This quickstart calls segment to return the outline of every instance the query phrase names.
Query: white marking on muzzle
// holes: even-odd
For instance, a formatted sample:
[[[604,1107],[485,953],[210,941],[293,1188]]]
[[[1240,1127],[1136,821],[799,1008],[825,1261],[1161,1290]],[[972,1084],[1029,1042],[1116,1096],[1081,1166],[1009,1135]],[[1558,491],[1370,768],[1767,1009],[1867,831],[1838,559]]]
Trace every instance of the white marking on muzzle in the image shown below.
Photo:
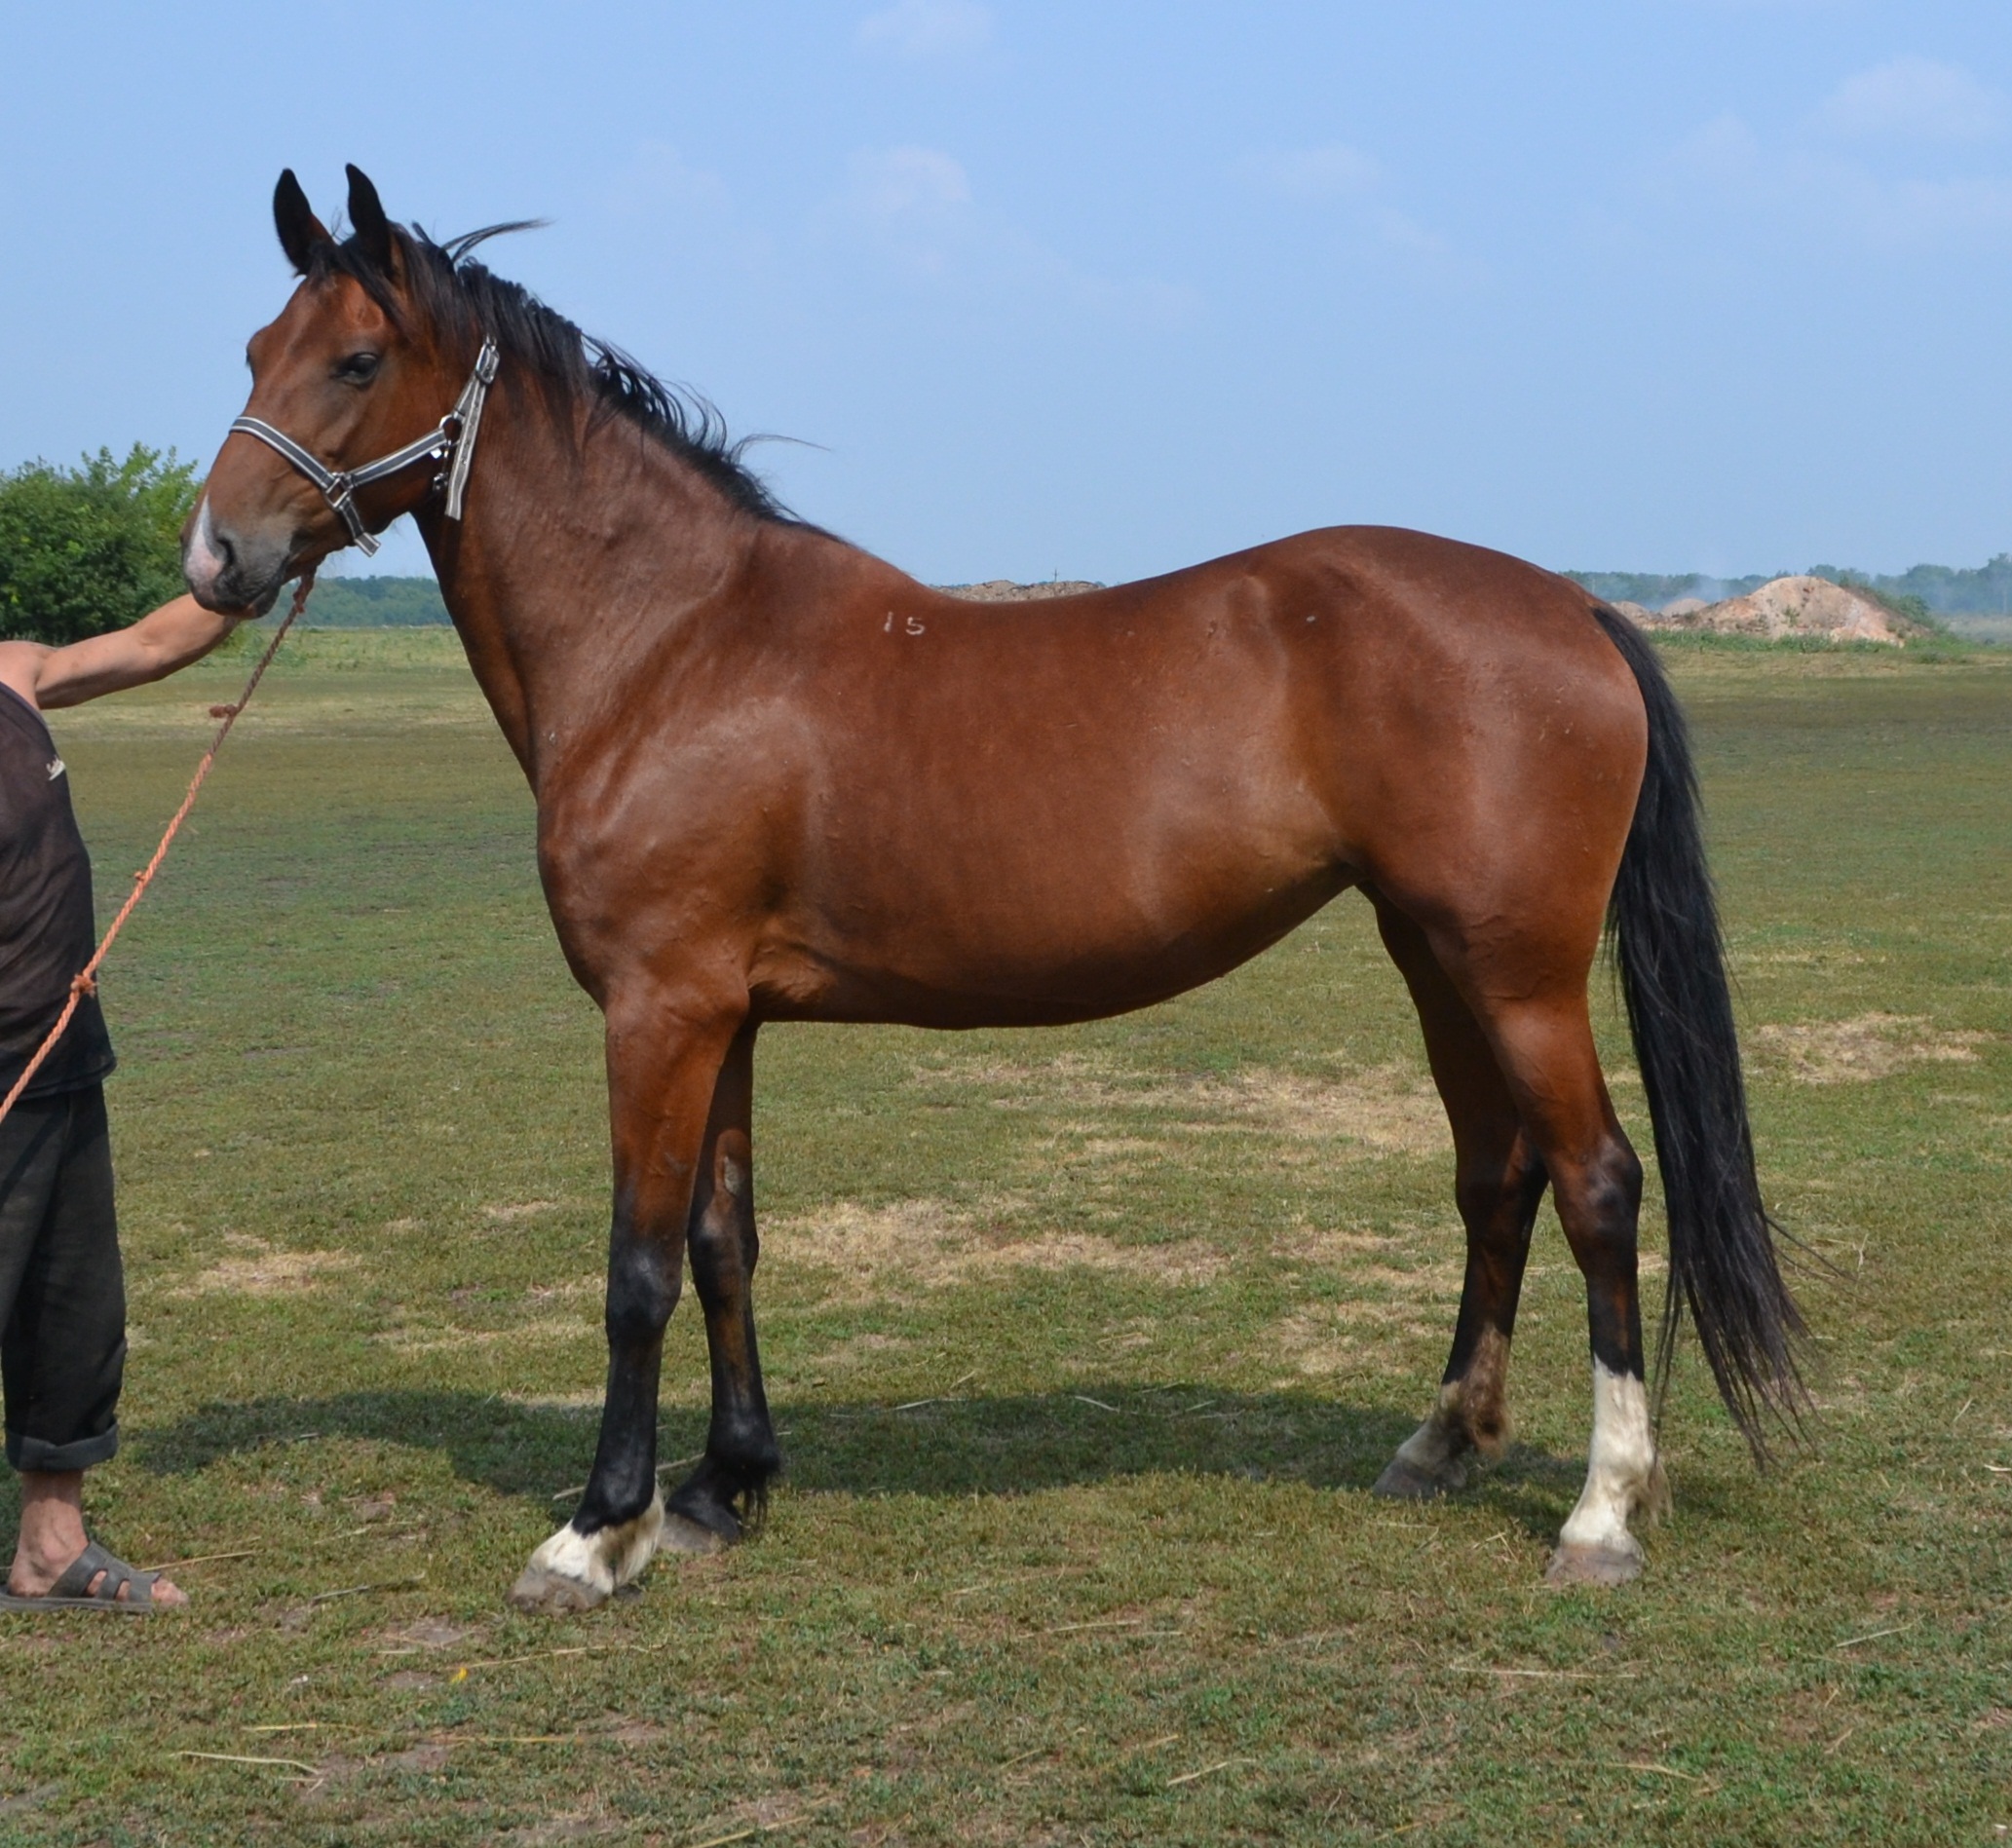
[[[225,560],[213,543],[209,507],[206,495],[200,507],[197,519],[184,552],[183,565],[184,577],[190,588],[199,598],[212,593],[226,566]]]

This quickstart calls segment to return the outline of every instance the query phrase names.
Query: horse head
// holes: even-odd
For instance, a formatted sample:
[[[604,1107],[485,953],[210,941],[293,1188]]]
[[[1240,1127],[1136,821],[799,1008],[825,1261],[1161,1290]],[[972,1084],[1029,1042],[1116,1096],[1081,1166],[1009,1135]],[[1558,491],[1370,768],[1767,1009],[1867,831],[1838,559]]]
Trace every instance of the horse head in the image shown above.
[[[458,389],[475,355],[442,351],[437,319],[421,312],[412,283],[422,245],[388,220],[373,182],[350,165],[348,207],[353,234],[339,243],[315,214],[291,169],[283,172],[274,195],[275,220],[281,245],[301,281],[280,316],[252,336],[246,352],[253,383],[244,415],[231,429],[183,535],[183,572],[193,594],[209,608],[270,607],[284,582],[352,542],[375,550],[374,533],[426,502],[438,486],[438,462],[450,448]]]

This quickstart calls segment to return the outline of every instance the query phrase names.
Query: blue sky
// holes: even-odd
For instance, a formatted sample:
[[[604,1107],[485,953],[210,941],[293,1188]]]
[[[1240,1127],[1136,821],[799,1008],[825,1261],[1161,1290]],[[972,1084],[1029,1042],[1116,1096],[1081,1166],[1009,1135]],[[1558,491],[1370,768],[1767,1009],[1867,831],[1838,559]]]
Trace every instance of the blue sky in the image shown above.
[[[766,446],[756,459],[796,509],[930,579],[1140,576],[1315,524],[1389,520],[1491,544],[1554,566],[1750,572],[1834,561],[1883,570],[2012,549],[2012,11],[1999,0],[1603,0],[1598,4],[1160,4],[857,0],[850,4],[355,4],[8,7],[0,79],[0,465],[145,438],[208,460],[243,399],[242,343],[287,292],[267,205],[280,167],[293,165],[325,217],[339,206],[346,159],[373,174],[393,214],[442,233],[537,213],[553,227],[489,247],[496,267],[721,406],[736,432],[779,432],[821,447]],[[425,568],[410,542],[389,546],[380,569]]]

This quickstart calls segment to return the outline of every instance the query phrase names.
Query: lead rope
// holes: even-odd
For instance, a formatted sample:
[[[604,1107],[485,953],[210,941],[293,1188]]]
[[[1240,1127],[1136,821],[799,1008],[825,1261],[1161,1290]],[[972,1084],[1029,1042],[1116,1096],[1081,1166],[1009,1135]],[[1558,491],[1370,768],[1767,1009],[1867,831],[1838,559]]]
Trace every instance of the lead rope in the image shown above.
[[[144,894],[166,857],[172,841],[190,811],[227,735],[261,680],[291,625],[304,609],[315,579],[312,569],[300,578],[288,612],[258,661],[237,703],[211,707],[209,715],[222,721],[147,865],[135,875],[133,890],[110,924],[86,966],[71,982],[68,998],[56,1022],[0,1106],[2,1124],[70,1023],[83,999],[95,992],[95,976],[112,944]]]

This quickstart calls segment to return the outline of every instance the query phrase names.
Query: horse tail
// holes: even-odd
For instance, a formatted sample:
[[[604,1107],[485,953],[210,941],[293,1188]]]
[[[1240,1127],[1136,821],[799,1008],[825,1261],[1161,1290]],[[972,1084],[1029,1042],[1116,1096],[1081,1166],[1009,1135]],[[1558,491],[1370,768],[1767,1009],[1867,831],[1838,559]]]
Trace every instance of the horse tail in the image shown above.
[[[1593,613],[1636,677],[1648,717],[1648,764],[1610,906],[1609,930],[1650,1113],[1666,1201],[1669,1276],[1656,1360],[1658,1416],[1677,1339],[1687,1308],[1724,1401],[1759,1461],[1766,1457],[1763,1415],[1771,1412],[1794,1430],[1805,1399],[1797,1357],[1805,1325],[1781,1274],[1775,1241],[1779,1230],[1762,1200],[1719,920],[1702,839],[1699,791],[1685,717],[1659,660],[1642,632],[1619,613],[1596,602]]]

